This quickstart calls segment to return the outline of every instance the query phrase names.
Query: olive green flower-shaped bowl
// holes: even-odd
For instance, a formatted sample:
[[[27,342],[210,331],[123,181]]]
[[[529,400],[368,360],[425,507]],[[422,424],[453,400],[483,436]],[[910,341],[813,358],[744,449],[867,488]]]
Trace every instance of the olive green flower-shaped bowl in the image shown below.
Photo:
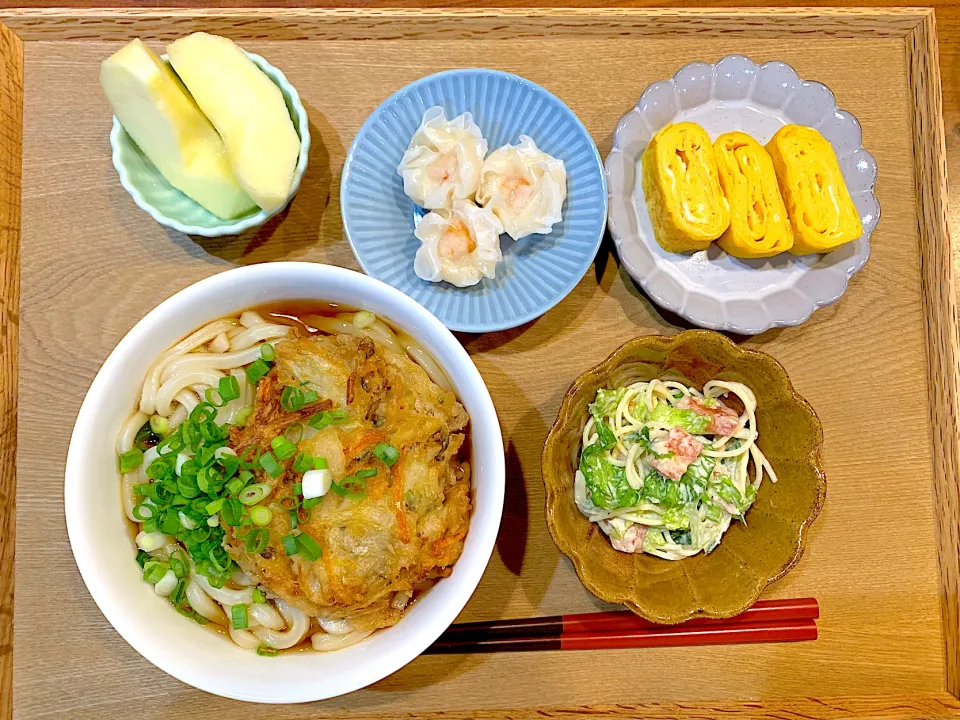
[[[716,331],[691,330],[672,337],[646,336],[629,341],[599,365],[579,377],[564,396],[557,420],[546,440],[542,461],[548,529],[561,552],[571,560],[585,588],[604,601],[621,604],[649,620],[670,625],[698,617],[729,618],[742,612],[753,604],[767,585],[781,578],[801,560],[808,529],[825,503],[826,482],[822,467],[823,428],[812,407],[796,393],[783,367],[768,354],[741,348]],[[775,484],[765,479],[750,510],[746,514],[746,524],[734,521],[715,550],[678,561],[668,561],[645,553],[631,554],[616,551],[603,531],[579,512],[574,499],[574,479],[579,459],[582,431],[589,416],[588,407],[601,387],[610,389],[653,378],[673,379],[699,389],[712,378],[746,384],[756,394],[758,443],[780,480]]]

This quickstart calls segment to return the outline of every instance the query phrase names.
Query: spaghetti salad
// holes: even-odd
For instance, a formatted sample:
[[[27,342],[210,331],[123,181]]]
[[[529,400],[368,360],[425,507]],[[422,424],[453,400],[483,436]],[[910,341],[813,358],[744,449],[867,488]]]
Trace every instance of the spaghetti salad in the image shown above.
[[[591,415],[583,431],[581,457],[575,480],[575,500],[581,512],[610,536],[613,548],[627,553],[646,552],[668,560],[676,560],[715,549],[733,519],[745,522],[744,515],[753,502],[765,474],[775,483],[778,478],[757,445],[756,397],[744,384],[717,380],[706,383],[702,392],[677,382],[657,379],[611,390],[601,388],[589,409]],[[733,393],[745,408],[741,415],[720,399]]]

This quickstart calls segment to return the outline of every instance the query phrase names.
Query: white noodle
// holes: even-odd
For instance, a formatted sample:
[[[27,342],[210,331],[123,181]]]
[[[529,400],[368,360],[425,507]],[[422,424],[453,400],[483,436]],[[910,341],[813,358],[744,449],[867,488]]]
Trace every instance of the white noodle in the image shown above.
[[[320,652],[327,652],[342,649],[356,644],[367,638],[373,631],[356,631],[347,635],[333,635],[322,632],[316,632],[311,637],[311,644],[314,650]]]
[[[282,600],[277,600],[276,603],[280,613],[287,622],[287,630],[279,631],[261,627],[255,628],[253,632],[263,644],[275,649],[285,649],[295,646],[303,640],[309,630],[310,620],[306,614]]]
[[[194,571],[191,581],[187,583],[186,590],[186,596],[189,603],[192,608],[203,617],[210,621],[220,625],[228,625],[227,617],[221,608],[204,590],[198,582],[202,576]]]

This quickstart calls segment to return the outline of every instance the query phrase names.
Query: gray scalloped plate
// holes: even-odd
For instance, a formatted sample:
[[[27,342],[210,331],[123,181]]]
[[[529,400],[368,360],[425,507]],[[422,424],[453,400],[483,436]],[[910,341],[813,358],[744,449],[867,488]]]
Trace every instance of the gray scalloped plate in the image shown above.
[[[612,150],[606,161],[609,198],[609,227],[625,269],[655,303],[701,327],[752,335],[774,327],[797,325],[807,320],[814,310],[837,301],[845,292],[849,278],[864,266],[870,253],[869,239],[881,212],[874,191],[878,168],[872,155],[862,148],[860,124],[852,114],[838,109],[832,92],[820,83],[801,80],[790,66],[778,61],[758,65],[745,56],[730,55],[713,64],[692,63],[681,68],[670,80],[655,83],[645,90],[635,108],[622,117],[614,133]],[[714,245],[708,250],[683,254],[665,252],[655,241],[640,179],[642,154],[653,135],[666,124],[692,120],[704,127],[713,139],[725,132],[740,130],[765,145],[780,126],[792,123],[816,128],[834,147],[843,175],[862,220],[865,235],[828,254],[803,256],[784,254],[769,259],[741,260],[727,254]]]

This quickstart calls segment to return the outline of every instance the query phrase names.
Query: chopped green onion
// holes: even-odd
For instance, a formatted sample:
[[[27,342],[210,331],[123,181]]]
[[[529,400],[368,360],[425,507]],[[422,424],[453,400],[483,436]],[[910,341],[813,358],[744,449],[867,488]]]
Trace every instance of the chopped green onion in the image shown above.
[[[136,557],[136,561],[141,568],[142,569],[146,563],[151,560],[151,556],[146,552],[140,549],[138,549]]]
[[[306,390],[303,394],[304,402],[303,400],[303,405],[308,405],[317,402],[319,398],[317,392],[313,390]]]
[[[366,495],[366,480],[360,476],[360,470],[357,474],[344,478],[339,484],[335,482],[331,484],[331,488],[338,496],[345,496],[354,499],[363,499]]]
[[[328,469],[327,459],[323,457],[316,457],[313,464],[315,469],[319,470]]]
[[[285,386],[282,392],[280,402],[282,408],[288,412],[295,412],[301,409],[304,404],[304,392],[295,386]]]
[[[293,465],[294,470],[300,473],[304,473],[311,469],[314,465],[314,458],[306,453],[302,452],[297,455]]]
[[[240,477],[236,477],[226,483],[224,489],[229,496],[237,496],[242,491],[246,484],[245,480]]]
[[[347,418],[347,414],[344,408],[332,411],[322,411],[311,416],[308,420],[308,424],[315,429],[320,430],[331,425],[337,425],[346,422]]]
[[[293,457],[296,453],[296,445],[288,440],[284,437],[278,436],[271,441],[271,445],[278,459],[282,461],[285,461]]]
[[[372,326],[376,321],[376,316],[372,313],[368,311],[358,311],[353,317],[352,322],[355,326],[362,329]]]
[[[264,343],[260,349],[261,358],[266,361],[270,362],[274,361],[276,357],[276,353],[274,348],[272,344],[268,343]]]
[[[295,444],[299,443],[303,436],[303,425],[300,423],[293,423],[285,430],[283,435],[286,439]]]
[[[240,525],[242,518],[242,504],[236,499],[229,498],[225,500],[224,504],[221,511],[221,515],[225,524],[234,527]]]
[[[261,604],[266,603],[266,598],[264,594],[261,589],[258,587],[253,589],[253,599],[254,603]]]
[[[250,518],[253,523],[258,526],[265,526],[271,522],[273,513],[268,507],[258,505],[250,509]]]
[[[246,605],[242,604],[234,604],[231,608],[231,616],[232,628],[236,630],[246,629],[248,627],[248,623]]]
[[[164,563],[156,561],[150,561],[145,563],[143,570],[143,580],[151,584],[155,584],[161,580],[166,574],[168,570],[168,566]]]
[[[141,449],[135,447],[130,450],[119,455],[119,465],[121,473],[128,473],[140,467],[143,461],[144,454]]]
[[[312,562],[318,559],[322,554],[322,550],[320,546],[309,534],[301,533],[295,537],[295,541],[301,555],[307,560]]]
[[[133,516],[139,521],[143,522],[153,517],[154,510],[150,505],[142,504],[138,504],[132,510]]]
[[[175,555],[170,557],[170,567],[173,571],[176,577],[180,579],[184,577],[186,573],[186,565],[183,559]]]
[[[289,520],[291,529],[297,529],[299,523],[298,508],[293,509],[289,510]]]
[[[187,583],[185,579],[181,578],[178,582],[175,588],[169,597],[170,601],[176,606],[183,601],[185,595]]]
[[[240,397],[239,381],[234,375],[228,375],[220,379],[218,387],[221,398],[226,402],[231,401]]]
[[[195,425],[202,425],[208,422],[216,420],[217,414],[217,410],[211,403],[201,402],[190,412],[189,418]]]
[[[259,502],[271,493],[272,489],[267,483],[258,483],[253,485],[248,486],[242,490],[238,498],[241,503],[248,506],[253,505]]]
[[[234,415],[234,424],[242,427],[246,425],[253,411],[253,406],[248,406],[243,408]]]
[[[305,499],[300,507],[308,511],[314,507],[322,502],[323,496],[313,498]]]
[[[272,477],[276,478],[283,473],[283,469],[271,452],[265,452],[260,456],[259,461],[260,466]]]
[[[268,530],[264,528],[257,528],[252,530],[246,535],[245,548],[248,553],[261,553],[267,548],[269,540],[270,534]]]
[[[295,555],[299,552],[295,534],[291,533],[282,537],[283,544],[286,555],[290,556]]]
[[[219,390],[215,388],[207,388],[204,393],[205,400],[209,403],[218,408],[225,406],[227,401],[225,401],[219,393]]]
[[[258,446],[252,445],[248,445],[238,456],[241,468],[248,470],[254,468],[258,465],[261,452]]]
[[[169,431],[169,421],[163,417],[158,415],[154,415],[150,417],[149,423],[151,431],[155,434],[161,436],[165,436]]]
[[[153,432],[148,420],[137,432],[134,443],[136,447],[142,450],[146,450],[151,447],[157,445],[163,438]]]
[[[392,446],[384,442],[382,442],[373,448],[373,454],[388,466],[391,467],[399,460],[400,454],[398,450]]]
[[[264,657],[276,657],[279,655],[279,651],[262,644],[257,647],[256,651],[257,655]]]
[[[245,372],[251,384],[256,385],[262,377],[266,376],[270,371],[270,366],[262,359],[257,359],[245,368]]]
[[[365,479],[373,477],[377,474],[377,470],[374,468],[368,468],[359,470],[355,474],[355,478]]]

